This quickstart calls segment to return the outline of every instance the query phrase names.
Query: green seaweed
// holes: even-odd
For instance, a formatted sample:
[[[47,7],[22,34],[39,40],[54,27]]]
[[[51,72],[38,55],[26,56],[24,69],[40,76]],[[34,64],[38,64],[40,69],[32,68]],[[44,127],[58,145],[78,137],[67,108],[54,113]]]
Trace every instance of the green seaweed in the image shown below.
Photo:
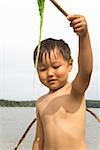
[[[38,5],[39,9],[40,16],[43,16],[44,8],[45,0],[37,0]]]
[[[38,47],[36,60],[35,65],[37,69],[37,67],[38,60],[40,49],[41,40],[42,34],[42,30],[43,22],[43,18],[44,10],[45,0],[37,0],[38,8],[39,8],[40,22],[40,31],[39,36]]]

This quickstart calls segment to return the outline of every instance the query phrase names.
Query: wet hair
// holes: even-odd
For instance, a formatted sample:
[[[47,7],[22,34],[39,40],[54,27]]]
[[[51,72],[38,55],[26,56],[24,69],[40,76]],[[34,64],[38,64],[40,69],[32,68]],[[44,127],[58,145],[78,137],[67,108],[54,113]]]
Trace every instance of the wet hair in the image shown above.
[[[47,38],[49,39],[46,39],[42,41],[41,42],[40,47],[40,51],[38,61],[41,62],[42,62],[42,59],[43,53],[47,52],[49,55],[49,59],[50,57],[50,52],[56,48],[57,48],[62,55],[64,59],[68,62],[70,61],[71,57],[71,52],[69,47],[67,43],[66,43],[61,39],[59,40],[51,38]],[[38,48],[38,46],[37,46],[34,51],[33,55],[34,63],[35,65],[36,59]]]

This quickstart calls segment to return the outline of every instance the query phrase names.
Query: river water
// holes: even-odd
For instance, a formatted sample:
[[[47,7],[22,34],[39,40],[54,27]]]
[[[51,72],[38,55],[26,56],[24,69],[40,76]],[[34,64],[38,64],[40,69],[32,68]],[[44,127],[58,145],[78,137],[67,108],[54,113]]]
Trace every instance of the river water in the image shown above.
[[[19,140],[22,135],[32,120],[34,119],[35,115],[35,108],[31,108],[17,107],[0,107],[0,150],[14,150],[14,147]],[[86,139],[88,147],[88,150],[100,150],[100,125],[93,116],[89,115],[91,114],[87,112],[86,115]],[[19,147],[19,150],[32,150],[32,143],[34,139],[35,134],[35,130],[36,124],[34,124]],[[100,109],[92,109],[98,116],[100,113]]]

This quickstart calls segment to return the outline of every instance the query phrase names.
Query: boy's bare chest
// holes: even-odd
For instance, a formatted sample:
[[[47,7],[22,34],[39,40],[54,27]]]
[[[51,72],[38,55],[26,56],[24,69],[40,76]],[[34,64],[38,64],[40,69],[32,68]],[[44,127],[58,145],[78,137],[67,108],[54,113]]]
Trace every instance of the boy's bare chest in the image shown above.
[[[76,101],[74,101],[70,95],[65,95],[61,96],[57,96],[53,97],[49,100],[49,99],[44,100],[40,108],[40,112],[39,110],[40,116],[44,130],[45,132],[46,130],[45,134],[46,140],[49,135],[50,139],[49,139],[51,142],[51,138],[54,142],[56,138],[57,141],[58,139],[57,143],[60,143],[58,142],[62,141],[60,137],[59,139],[59,134],[61,138],[62,137],[65,137],[62,139],[70,139],[70,137],[72,137],[71,142],[74,138],[75,135],[76,138],[77,133],[81,133],[78,135],[82,134],[84,126],[85,116],[85,102],[83,99],[80,103]],[[74,131],[74,136],[72,138],[73,133]],[[81,124],[79,123],[81,120]]]
[[[70,95],[64,95],[62,96],[52,97],[52,99],[47,101],[48,102],[44,103],[40,110],[40,114],[41,120],[44,122],[42,123],[46,122],[51,123],[49,122],[54,122],[58,123],[62,121],[63,122],[68,122],[66,123],[70,122],[69,123],[73,121],[76,118],[80,118],[80,116],[83,117],[84,113],[85,105],[84,107],[84,102],[78,103],[80,102],[75,101],[72,99],[71,99]]]
[[[56,107],[52,109],[53,108],[48,108],[48,110],[46,110],[43,114],[42,112],[41,119],[43,126],[43,128],[48,132],[45,132],[49,135],[54,134],[54,133],[58,135],[59,134],[63,136],[65,136],[65,138],[68,138],[68,135],[71,135],[73,131],[75,134],[75,135],[79,132],[80,132],[79,130],[83,131],[82,130],[82,129],[84,126],[85,115],[85,111],[81,108],[80,107],[75,110],[74,108],[72,112],[66,105],[65,107],[61,106],[62,107]],[[81,124],[79,123],[80,121],[81,123]],[[56,138],[58,137],[57,135]]]

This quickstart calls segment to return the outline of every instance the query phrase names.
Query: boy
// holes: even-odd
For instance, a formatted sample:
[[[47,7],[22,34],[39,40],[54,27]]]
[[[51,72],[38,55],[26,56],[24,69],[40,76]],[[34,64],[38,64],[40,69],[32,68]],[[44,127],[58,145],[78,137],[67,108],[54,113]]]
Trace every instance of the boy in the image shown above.
[[[90,81],[92,70],[92,53],[89,35],[88,30],[87,23],[84,17],[80,15],[71,15],[66,18],[70,21],[70,25],[74,31],[79,37],[79,43],[78,66],[78,72],[74,80],[70,84],[68,81],[68,75],[72,68],[73,60],[72,61],[70,50],[67,44],[63,40],[47,39],[41,42],[41,44],[38,64],[37,67],[37,71],[41,82],[50,89],[49,93],[39,98],[36,103],[37,125],[36,132],[36,136],[35,140],[33,144],[33,150],[85,150],[87,149],[85,141],[85,123],[86,111],[85,96],[85,92],[88,87]],[[34,53],[34,63],[36,59],[37,47]]]

